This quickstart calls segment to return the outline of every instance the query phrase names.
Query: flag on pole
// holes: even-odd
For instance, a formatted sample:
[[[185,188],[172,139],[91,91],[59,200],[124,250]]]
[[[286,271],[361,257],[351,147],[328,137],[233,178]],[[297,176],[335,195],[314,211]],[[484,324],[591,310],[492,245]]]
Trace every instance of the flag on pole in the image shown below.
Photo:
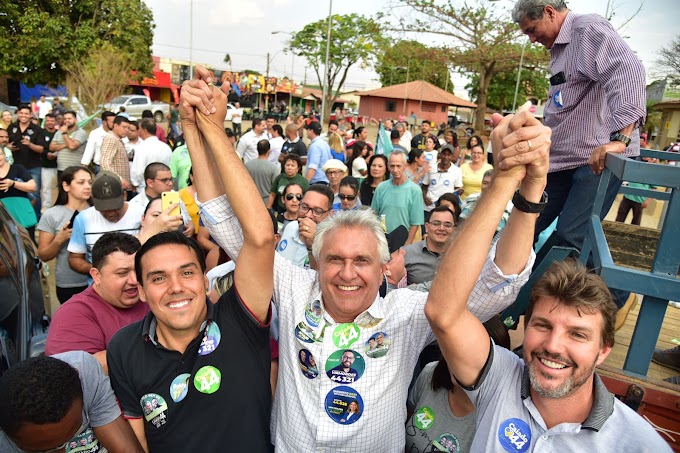
[[[86,125],[93,119],[100,114],[101,110],[96,111],[96,112],[85,119],[82,120],[78,122],[77,127],[80,128],[84,127]]]
[[[379,127],[376,148],[376,154],[382,154],[389,158],[390,153],[394,150],[391,142],[390,135],[385,129],[382,122]]]

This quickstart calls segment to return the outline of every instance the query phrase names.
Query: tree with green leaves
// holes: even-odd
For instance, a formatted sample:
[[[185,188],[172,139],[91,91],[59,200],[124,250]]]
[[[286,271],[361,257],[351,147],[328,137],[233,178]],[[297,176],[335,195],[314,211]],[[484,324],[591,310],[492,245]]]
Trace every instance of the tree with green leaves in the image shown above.
[[[393,85],[415,80],[424,80],[443,89],[453,88],[453,84],[450,78],[448,53],[442,49],[431,47],[414,40],[402,40],[395,43],[389,42],[378,56],[374,69],[380,77],[380,81],[383,86]]]
[[[64,83],[67,77],[67,67],[87,56],[93,49],[102,48],[105,43],[122,52],[140,77],[150,74],[152,69],[151,48],[154,24],[152,12],[142,0],[77,0],[24,0],[17,2],[4,2],[0,16],[0,56],[0,73],[7,74],[29,85],[39,83],[54,85]]]
[[[354,13],[349,15],[332,15],[331,20],[331,35],[328,68],[325,68],[325,62],[328,26],[328,18],[323,19],[307,25],[300,31],[293,33],[289,46],[290,50],[296,55],[305,58],[316,74],[320,87],[327,86],[326,107],[323,117],[329,119],[331,107],[337,98],[346,80],[349,69],[357,64],[367,68],[374,61],[378,49],[383,45],[384,41],[379,24],[372,19]]]
[[[391,10],[397,16],[398,24],[388,26],[394,30],[445,37],[451,43],[447,46],[449,53],[449,61],[462,72],[471,76],[476,74],[477,88],[477,106],[475,124],[477,130],[482,131],[487,105],[488,90],[495,75],[515,71],[520,60],[521,46],[516,44],[522,35],[519,27],[508,19],[504,19],[494,5],[481,0],[477,0],[471,3],[454,0],[443,2],[435,2],[431,0],[399,0],[397,6]],[[548,52],[526,52],[524,60],[528,66],[549,61]],[[538,61],[534,61],[534,57],[540,57]]]
[[[520,106],[525,103],[528,97],[534,97],[538,99],[546,99],[549,88],[549,74],[546,64],[523,64],[520,75],[520,81],[517,92],[517,99],[516,106]],[[499,111],[512,110],[515,93],[519,68],[515,66],[514,70],[500,73],[494,76],[487,91],[487,106]],[[470,83],[465,87],[473,101],[478,99],[479,80],[477,74],[471,74]],[[525,50],[525,57],[531,52],[545,52],[542,48],[528,46]],[[531,57],[527,60],[534,61],[540,60],[540,57]]]

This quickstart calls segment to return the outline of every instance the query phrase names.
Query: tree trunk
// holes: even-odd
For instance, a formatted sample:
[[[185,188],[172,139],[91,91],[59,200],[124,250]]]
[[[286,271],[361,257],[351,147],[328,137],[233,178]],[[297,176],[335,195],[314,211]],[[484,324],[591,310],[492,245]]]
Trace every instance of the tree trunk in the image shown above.
[[[484,123],[487,104],[487,94],[491,79],[490,75],[486,69],[480,71],[479,77],[478,90],[477,108],[475,116],[475,123],[474,128],[476,132],[480,133],[484,131]]]

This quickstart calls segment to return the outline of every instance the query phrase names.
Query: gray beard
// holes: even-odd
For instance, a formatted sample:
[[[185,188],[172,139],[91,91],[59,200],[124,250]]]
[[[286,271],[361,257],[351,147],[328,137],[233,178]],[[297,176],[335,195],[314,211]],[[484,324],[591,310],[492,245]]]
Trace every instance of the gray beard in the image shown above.
[[[557,388],[544,388],[540,386],[534,363],[539,357],[533,357],[532,361],[526,365],[528,368],[530,381],[532,389],[541,397],[555,399],[563,398],[571,394],[587,382],[593,374],[599,355],[599,353],[590,367],[580,376],[573,375],[569,377]],[[575,380],[575,378],[581,377]]]

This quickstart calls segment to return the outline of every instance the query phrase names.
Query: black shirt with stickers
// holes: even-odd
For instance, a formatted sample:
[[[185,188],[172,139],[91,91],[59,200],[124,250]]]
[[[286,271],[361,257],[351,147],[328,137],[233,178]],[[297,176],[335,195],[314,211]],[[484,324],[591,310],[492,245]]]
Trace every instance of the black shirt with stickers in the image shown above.
[[[437,137],[433,134],[423,135],[422,133],[413,137],[411,143],[411,149],[420,149],[425,150],[426,148],[425,143],[427,138],[429,137],[433,138],[434,142],[434,149],[438,150],[441,146]]]
[[[271,407],[269,326],[261,324],[240,299],[233,286],[215,305],[206,300],[208,316],[199,334],[189,345],[184,354],[167,349],[157,342],[155,332],[156,320],[151,312],[142,320],[120,330],[111,340],[107,349],[107,359],[111,383],[126,418],[143,418],[146,438],[150,451],[167,452],[218,452],[223,451],[246,452],[270,452],[270,417]]]
[[[41,146],[45,146],[43,130],[38,126],[30,122],[24,131],[21,130],[19,121],[13,123],[8,127],[9,139],[9,143],[13,144],[17,149],[13,151],[14,163],[22,165],[28,169],[37,168],[41,167],[41,153],[37,153],[28,146],[21,143],[24,136],[28,136],[32,144]]]

